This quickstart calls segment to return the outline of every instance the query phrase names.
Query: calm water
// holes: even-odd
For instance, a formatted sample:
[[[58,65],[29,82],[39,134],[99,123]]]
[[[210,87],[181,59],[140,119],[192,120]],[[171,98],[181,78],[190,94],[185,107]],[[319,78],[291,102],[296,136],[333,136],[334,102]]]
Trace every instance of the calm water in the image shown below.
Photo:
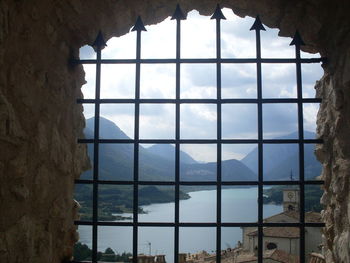
[[[258,213],[257,196],[257,188],[222,189],[222,222],[256,222]],[[216,190],[207,190],[205,191],[190,192],[191,199],[180,201],[180,222],[216,222]],[[139,253],[148,254],[150,250],[152,254],[165,254],[167,262],[173,262],[174,234],[174,229],[170,227],[162,227],[158,228],[150,227],[139,227],[139,236],[138,249]],[[210,252],[215,251],[216,233],[216,227],[205,228],[201,227],[182,227],[179,232],[180,244],[180,252],[187,253],[194,253],[203,250]],[[132,227],[99,227],[98,236],[98,251],[104,251],[107,247],[111,247],[116,253],[128,252],[132,252]],[[155,204],[142,207],[148,213],[139,215],[139,222],[174,222],[174,203],[168,203],[164,204]],[[227,227],[222,229],[222,248],[235,247],[237,241],[241,240],[242,233],[241,228]],[[92,231],[90,226],[79,226],[80,242],[84,243],[91,247],[91,235]],[[264,217],[266,217],[282,212],[282,205],[264,205]]]

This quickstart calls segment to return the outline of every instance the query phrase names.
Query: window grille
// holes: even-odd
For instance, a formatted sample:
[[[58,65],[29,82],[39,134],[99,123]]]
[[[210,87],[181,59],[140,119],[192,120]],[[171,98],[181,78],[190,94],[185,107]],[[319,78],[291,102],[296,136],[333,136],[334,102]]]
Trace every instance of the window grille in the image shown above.
[[[101,53],[106,44],[100,31],[93,45],[97,55],[96,59],[72,59],[74,64],[89,64],[96,65],[96,78],[95,99],[77,99],[78,104],[91,104],[95,106],[94,138],[90,139],[79,139],[77,143],[93,144],[93,180],[76,180],[76,184],[83,184],[92,185],[93,191],[93,216],[91,221],[75,221],[76,225],[87,225],[92,226],[92,262],[97,262],[98,240],[98,228],[102,226],[129,226],[133,228],[133,263],[137,263],[138,249],[138,233],[139,227],[174,227],[174,262],[178,263],[179,245],[179,227],[216,227],[216,262],[221,263],[221,235],[222,227],[256,227],[258,231],[257,261],[263,263],[263,227],[297,227],[300,231],[299,247],[300,262],[305,262],[305,227],[324,227],[322,223],[305,222],[304,192],[306,186],[324,184],[321,180],[306,180],[304,174],[304,145],[322,143],[321,139],[304,139],[303,108],[304,103],[321,103],[321,98],[302,98],[302,83],[301,64],[306,63],[316,63],[325,62],[325,58],[300,58],[300,47],[305,44],[297,31],[290,45],[295,45],[295,58],[261,58],[261,50],[260,33],[265,30],[258,15],[250,30],[255,31],[256,41],[256,58],[221,58],[221,30],[220,21],[225,18],[218,5],[211,18],[216,24],[216,58],[181,58],[180,38],[181,34],[181,21],[187,19],[178,4],[172,18],[176,24],[176,59],[141,59],[141,36],[146,30],[139,16],[132,30],[136,33],[136,59],[101,59]],[[263,187],[273,185],[294,185],[300,188],[300,220],[296,223],[265,223],[263,217]],[[203,186],[203,185],[216,187],[217,199],[216,223],[188,223],[180,222],[179,215],[180,186]],[[180,144],[215,144],[217,148],[217,176],[216,181],[182,181],[180,177]],[[223,181],[221,177],[222,143],[239,144],[258,144],[258,181]],[[139,179],[139,146],[143,143],[167,143],[175,145],[175,180],[171,182],[166,181],[143,181]],[[256,186],[258,190],[258,221],[251,223],[240,222],[234,223],[222,223],[221,201],[222,202],[221,190],[223,186],[244,186]],[[175,221],[170,223],[162,222],[138,222],[139,193],[139,187],[148,185],[169,186],[175,186]],[[299,180],[281,181],[265,181],[263,177],[263,161],[264,155],[263,148],[264,144],[297,144],[299,148]],[[101,143],[118,144],[134,144],[134,166],[133,181],[111,181],[99,180],[99,148]],[[180,104],[207,104],[216,105],[217,111],[217,139],[181,139],[180,134]],[[101,185],[133,185],[133,217],[132,222],[106,222],[98,220],[98,190]],[[180,66],[185,63],[189,64],[198,63],[208,63],[216,65],[216,86],[217,90],[216,99],[184,99],[180,97]],[[146,103],[166,103],[175,105],[175,139],[139,139],[140,105]],[[257,72],[257,99],[223,99],[221,95],[221,65],[226,64],[245,64],[248,63],[255,63]],[[176,99],[146,99],[140,98],[140,70],[142,64],[172,64],[176,66]],[[99,135],[100,106],[104,104],[120,104],[123,103],[132,103],[135,107],[134,138],[129,140],[111,139],[101,139]],[[258,134],[257,139],[222,139],[222,105],[229,104],[255,104],[257,108],[257,116]],[[294,102],[297,106],[298,116],[298,139],[264,139],[263,134],[263,105],[272,103],[287,105]],[[135,99],[100,99],[101,68],[102,64],[136,65]],[[262,65],[276,63],[291,64],[296,66],[297,98],[263,98],[262,91]]]

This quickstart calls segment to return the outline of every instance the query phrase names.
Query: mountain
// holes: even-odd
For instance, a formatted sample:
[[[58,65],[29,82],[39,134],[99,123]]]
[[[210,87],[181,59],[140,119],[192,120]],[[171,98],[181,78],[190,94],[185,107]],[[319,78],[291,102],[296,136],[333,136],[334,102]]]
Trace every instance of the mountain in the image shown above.
[[[134,158],[134,148],[133,144],[122,143],[124,144],[99,144],[99,178],[102,180],[133,180]],[[140,146],[139,151],[139,179],[150,181],[154,180],[171,181],[175,180],[175,162],[174,160],[175,150],[174,146],[167,144],[158,144],[147,148]],[[180,172],[181,180],[189,181],[200,180],[206,181],[211,180],[216,180],[216,163],[199,163],[186,153],[180,150]],[[237,160],[228,160],[222,162],[222,180],[252,180],[256,179],[256,175],[245,165]],[[100,116],[100,137],[106,139],[129,139],[123,131],[112,122]],[[94,118],[86,120],[86,126],[85,130],[86,136],[92,136],[92,132],[94,125]],[[87,171],[80,177],[83,179],[91,179],[92,175],[92,171]],[[88,143],[88,153],[91,158],[93,155],[93,145]]]
[[[266,144],[263,149],[264,159],[263,163],[264,171],[264,180],[290,180],[290,176],[292,172],[294,180],[299,178],[299,149],[297,144]],[[305,179],[312,179],[321,174],[321,165],[317,160],[314,154],[314,144],[304,144],[304,159]],[[255,173],[258,174],[258,168],[257,164],[258,156],[258,148],[256,147],[245,157],[241,161]],[[297,133],[295,132],[284,136],[275,139],[286,139],[297,138]],[[310,132],[305,132],[305,137],[310,138],[316,138],[315,134]]]
[[[129,139],[129,137],[116,125],[111,121],[105,118],[101,117],[99,118],[100,124],[99,129],[100,137],[100,138],[109,139]],[[86,127],[84,131],[84,133],[86,138],[92,138],[94,133],[93,134],[94,129],[95,117],[86,120]]]
[[[171,161],[174,161],[175,155],[175,147],[169,144],[157,144],[147,148],[148,152],[152,153],[163,158],[165,158]],[[180,161],[181,163],[192,164],[198,163],[197,161],[193,159],[190,155],[182,151],[180,151]]]
[[[206,181],[215,181],[217,178],[217,166],[216,162],[212,162],[208,163],[201,164],[203,163],[191,164],[182,164],[180,167],[180,176],[181,180],[186,181],[199,181],[197,180]],[[256,175],[245,165],[241,162],[233,159],[231,160],[222,161],[222,181],[239,181],[237,180],[246,181],[251,181],[256,180]]]

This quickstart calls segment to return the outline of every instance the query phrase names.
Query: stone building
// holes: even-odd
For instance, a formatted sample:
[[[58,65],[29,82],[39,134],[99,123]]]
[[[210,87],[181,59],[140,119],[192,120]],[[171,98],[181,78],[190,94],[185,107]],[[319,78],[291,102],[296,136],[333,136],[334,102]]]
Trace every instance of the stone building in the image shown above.
[[[69,58],[78,56],[78,51],[81,46],[92,43],[98,31],[103,30],[106,39],[125,34],[134,23],[137,16],[141,15],[146,25],[157,23],[172,14],[176,4],[180,3],[185,12],[196,8],[202,14],[210,15],[218,1],[208,0],[77,0],[65,1],[43,0],[1,0],[0,5],[0,201],[0,209],[2,216],[0,220],[0,262],[13,262],[58,263],[70,260],[74,243],[77,239],[76,228],[73,222],[77,215],[77,205],[73,199],[74,181],[88,165],[85,146],[77,144],[77,138],[81,137],[84,124],[81,105],[76,105],[76,98],[81,96],[81,87],[84,82],[84,73],[82,67],[68,65]],[[325,73],[316,86],[318,97],[322,98],[317,123],[317,136],[325,142],[317,146],[316,154],[323,166],[322,178],[325,182],[325,192],[321,200],[325,207],[322,216],[325,223],[323,243],[325,247],[326,262],[350,262],[350,193],[349,188],[350,150],[350,46],[349,21],[350,2],[346,0],[333,1],[327,0],[222,0],[220,5],[231,9],[240,16],[255,16],[259,14],[263,23],[270,27],[279,28],[281,36],[292,36],[297,27],[308,45],[302,48],[306,51],[318,52],[329,60],[323,65]]]
[[[264,253],[271,253],[270,250],[280,250],[287,254],[296,256],[299,255],[299,245],[300,233],[299,228],[293,227],[265,227],[263,230]],[[290,189],[283,189],[283,212],[269,217],[263,220],[266,223],[295,223],[299,222],[299,217],[300,213],[299,208],[299,189],[292,188]],[[307,259],[312,252],[322,253],[321,245],[322,243],[322,238],[321,229],[317,227],[307,227],[305,233],[305,255]],[[242,246],[243,250],[254,253],[257,247],[258,241],[258,233],[257,229],[250,227],[244,227],[242,230]],[[315,222],[313,223],[321,222],[321,215],[316,212],[305,212],[305,222]]]

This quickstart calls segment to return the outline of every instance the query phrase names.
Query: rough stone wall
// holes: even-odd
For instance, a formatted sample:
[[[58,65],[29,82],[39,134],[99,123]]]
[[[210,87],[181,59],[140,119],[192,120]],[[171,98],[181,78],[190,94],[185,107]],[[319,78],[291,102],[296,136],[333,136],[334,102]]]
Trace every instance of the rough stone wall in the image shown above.
[[[106,39],[126,33],[133,24],[137,15],[141,15],[146,24],[158,23],[171,14],[178,1],[186,12],[195,8],[203,14],[210,14],[218,1],[211,0],[72,0],[66,1],[44,0],[0,0],[0,212],[0,262],[61,262],[70,258],[76,237],[73,221],[76,214],[76,205],[72,198],[73,182],[88,165],[85,147],[76,144],[77,137],[81,136],[84,124],[81,107],[74,102],[81,94],[80,88],[84,81],[84,74],[81,66],[72,68],[67,62],[71,55],[76,56],[81,45],[92,43],[99,29],[103,29]],[[297,27],[309,45],[305,50],[318,51],[329,58],[329,63],[325,66],[326,74],[317,86],[317,93],[323,100],[318,117],[318,133],[325,143],[317,148],[317,155],[324,167],[322,176],[325,180],[325,193],[322,200],[326,207],[323,216],[326,223],[325,240],[327,247],[327,262],[350,262],[350,196],[349,192],[350,156],[350,53],[350,38],[349,1],[313,0],[225,0],[219,1],[223,6],[232,8],[239,16],[260,14],[262,21],[269,26],[281,28],[281,35],[292,36]]]

